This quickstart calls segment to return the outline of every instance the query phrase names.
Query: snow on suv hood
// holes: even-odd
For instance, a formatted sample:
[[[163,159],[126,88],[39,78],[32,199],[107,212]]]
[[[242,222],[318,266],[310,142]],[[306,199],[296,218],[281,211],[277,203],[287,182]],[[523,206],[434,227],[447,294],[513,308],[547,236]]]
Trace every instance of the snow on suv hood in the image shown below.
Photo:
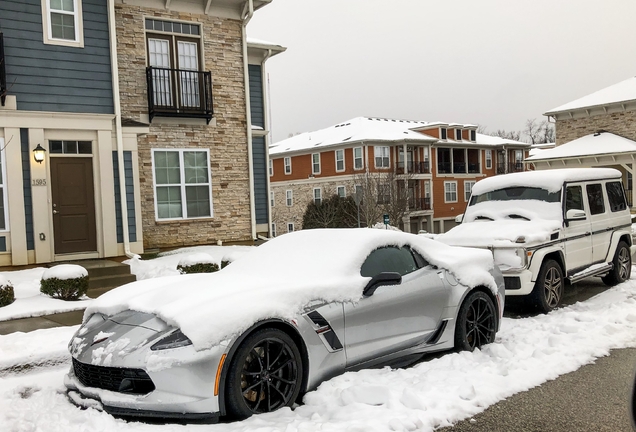
[[[481,203],[468,207],[463,222],[446,233],[438,236],[436,240],[451,245],[485,247],[500,247],[521,246],[549,241],[552,234],[562,227],[561,204],[532,200],[511,202],[499,201],[493,201]],[[519,237],[524,237],[526,242],[516,243]]]

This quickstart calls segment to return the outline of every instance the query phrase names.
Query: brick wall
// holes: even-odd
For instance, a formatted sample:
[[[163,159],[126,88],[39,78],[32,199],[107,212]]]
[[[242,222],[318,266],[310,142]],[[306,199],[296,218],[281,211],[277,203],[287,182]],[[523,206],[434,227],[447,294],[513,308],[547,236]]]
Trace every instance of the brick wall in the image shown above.
[[[636,140],[636,111],[627,111],[608,114],[604,114],[587,117],[571,119],[559,119],[556,123],[556,144],[561,145],[581,137],[603,130],[632,140]]]
[[[147,65],[144,29],[144,17],[201,23],[204,69],[212,73],[215,124],[184,125],[173,119],[169,124],[152,122],[149,135],[139,137],[138,143],[144,248],[167,247],[212,243],[218,241],[243,241],[251,239],[246,110],[240,21],[228,19],[150,9],[126,4],[117,4],[116,9],[118,52],[122,116],[139,121],[148,114],[145,69]],[[151,152],[152,148],[208,148],[210,152],[210,163],[212,184],[213,218],[157,222],[155,216]]]

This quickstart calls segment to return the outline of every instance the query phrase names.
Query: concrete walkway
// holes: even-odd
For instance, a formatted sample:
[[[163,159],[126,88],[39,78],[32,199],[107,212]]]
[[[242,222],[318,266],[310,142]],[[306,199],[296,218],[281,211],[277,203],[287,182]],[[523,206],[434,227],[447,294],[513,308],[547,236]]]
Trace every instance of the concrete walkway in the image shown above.
[[[0,321],[0,335],[5,335],[16,332],[29,332],[34,330],[51,328],[55,327],[76,325],[81,323],[84,311],[82,310],[61,313],[39,317],[26,318],[4,321]]]

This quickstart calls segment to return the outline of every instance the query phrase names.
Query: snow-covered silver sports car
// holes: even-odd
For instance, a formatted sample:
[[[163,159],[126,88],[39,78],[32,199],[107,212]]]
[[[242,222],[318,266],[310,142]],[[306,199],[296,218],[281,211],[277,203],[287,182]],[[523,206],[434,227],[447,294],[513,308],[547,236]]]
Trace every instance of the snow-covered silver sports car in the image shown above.
[[[428,352],[451,349],[472,350],[494,340],[504,308],[504,283],[489,251],[448,246],[418,235],[374,229],[342,229],[334,230],[309,230],[283,235],[247,253],[217,273],[141,280],[104,294],[87,309],[83,323],[69,345],[73,365],[64,380],[70,397],[76,404],[98,408],[119,416],[161,417],[183,420],[214,420],[221,416],[240,418],[289,406],[324,380],[347,371],[373,366],[405,364]]]

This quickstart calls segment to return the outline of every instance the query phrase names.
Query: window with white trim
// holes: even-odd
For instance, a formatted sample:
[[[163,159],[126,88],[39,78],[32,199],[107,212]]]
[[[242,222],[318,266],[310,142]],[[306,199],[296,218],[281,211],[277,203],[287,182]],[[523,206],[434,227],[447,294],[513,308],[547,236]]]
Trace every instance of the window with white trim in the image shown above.
[[[294,223],[290,222],[289,222],[287,224],[287,229],[288,233],[290,233],[294,231]]]
[[[0,231],[8,231],[8,202],[7,198],[6,177],[6,167],[4,146],[4,139],[0,138],[0,159]]]
[[[390,148],[387,146],[374,146],[375,168],[390,168]]]
[[[440,128],[440,135],[442,140],[446,140],[447,138],[447,128]]]
[[[208,150],[182,149],[152,149],[153,165],[156,219],[160,220],[165,219],[179,219],[204,218],[212,216],[212,204],[211,181]]]
[[[472,188],[476,182],[474,180],[472,181],[464,181],[464,187],[465,201],[467,202],[469,201],[472,190]]]
[[[274,207],[275,205],[274,192],[272,191],[270,191],[270,207]]]
[[[284,169],[285,175],[287,175],[291,174],[292,170],[291,163],[291,158],[289,157],[284,157]]]
[[[337,172],[341,172],[345,170],[344,150],[340,149],[335,151],[336,166],[336,170]]]
[[[342,198],[346,197],[346,190],[345,186],[337,186],[337,195]]]
[[[320,205],[322,200],[322,192],[321,188],[314,188],[313,191],[313,198],[314,202],[316,205]]]
[[[84,47],[82,0],[42,0],[42,5],[43,43],[75,47]]]
[[[354,157],[354,169],[356,170],[360,170],[364,168],[363,157],[363,148],[361,147],[356,147],[353,149]]]
[[[277,224],[273,223],[271,225],[271,237],[276,237],[276,225]]]
[[[455,181],[448,181],[444,183],[445,197],[445,201],[446,203],[450,203],[457,202],[457,182]]]
[[[470,130],[470,140],[473,142],[477,141],[476,140],[476,131],[474,130]]]
[[[456,129],[455,132],[455,137],[457,141],[461,141],[462,139],[462,130],[460,129]]]
[[[291,190],[286,190],[286,205],[289,207],[293,206],[293,191]]]
[[[312,154],[312,174],[320,174],[321,170],[320,161],[320,155],[319,153],[316,153]]]
[[[269,175],[270,177],[273,176],[273,160],[271,159],[269,159]]]
[[[485,151],[486,165],[486,169],[492,169],[492,150],[487,150]]]

